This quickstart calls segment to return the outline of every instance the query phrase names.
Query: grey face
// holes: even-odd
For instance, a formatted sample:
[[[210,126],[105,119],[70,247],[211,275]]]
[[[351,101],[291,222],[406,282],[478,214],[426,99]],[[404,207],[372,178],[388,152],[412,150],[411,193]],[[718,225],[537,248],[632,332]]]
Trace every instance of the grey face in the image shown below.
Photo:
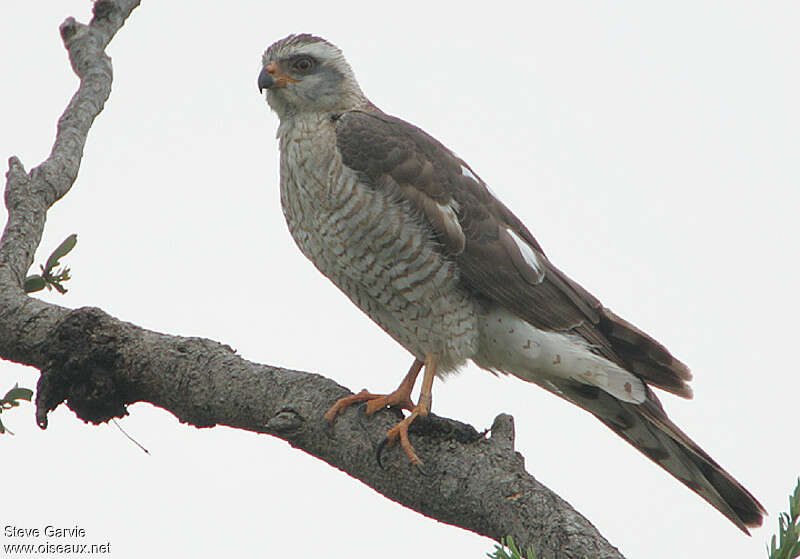
[[[267,100],[270,106],[281,118],[302,113],[323,113],[350,108],[353,104],[353,94],[357,93],[356,97],[363,97],[353,77],[352,72],[337,48],[328,42],[309,35],[301,35],[288,37],[270,46],[263,58],[263,67],[258,79],[259,91],[267,90]]]

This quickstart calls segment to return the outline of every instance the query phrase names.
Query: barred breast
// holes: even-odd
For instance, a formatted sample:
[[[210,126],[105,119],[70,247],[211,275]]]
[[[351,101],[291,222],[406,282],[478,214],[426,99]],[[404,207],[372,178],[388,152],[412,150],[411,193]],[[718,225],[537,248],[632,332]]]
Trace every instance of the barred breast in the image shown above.
[[[284,214],[292,236],[302,252],[365,313],[418,359],[424,360],[427,352],[436,352],[440,357],[438,372],[445,373],[452,371],[475,354],[478,346],[477,310],[470,296],[460,285],[456,266],[444,257],[430,231],[408,205],[366,185],[356,173],[343,165],[337,149],[333,123],[327,118],[302,119],[298,117],[279,129],[281,160],[281,200]]]

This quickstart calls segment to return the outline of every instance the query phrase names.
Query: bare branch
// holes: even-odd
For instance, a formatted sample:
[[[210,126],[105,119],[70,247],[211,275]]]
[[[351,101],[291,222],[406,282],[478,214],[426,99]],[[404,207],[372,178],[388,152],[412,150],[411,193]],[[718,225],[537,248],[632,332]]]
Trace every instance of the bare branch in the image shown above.
[[[5,200],[10,215],[0,243],[0,279],[4,284],[10,279],[4,274],[14,274],[17,283],[21,288],[25,273],[32,263],[34,252],[41,239],[46,211],[60,198],[68,192],[77,176],[88,132],[95,118],[102,110],[111,90],[112,74],[111,61],[104,51],[105,47],[133,10],[139,4],[139,0],[99,0],[94,5],[94,17],[89,25],[83,25],[69,17],[60,27],[60,32],[75,72],[81,78],[79,88],[59,120],[55,142],[48,158],[27,175],[22,164],[16,157],[10,157]]]
[[[176,337],[153,332],[114,319],[98,309],[86,308],[65,312],[49,337],[37,393],[37,418],[45,426],[47,412],[63,401],[85,421],[96,423],[127,414],[126,405],[144,400],[172,412],[180,421],[200,427],[224,425],[276,436],[350,474],[389,498],[437,520],[466,528],[497,540],[511,533],[523,545],[533,544],[541,556],[550,558],[597,557],[622,557],[589,522],[525,471],[523,457],[514,451],[514,429],[512,416],[500,415],[494,421],[491,438],[485,438],[468,425],[435,416],[419,425],[413,444],[426,460],[426,476],[413,469],[403,453],[392,448],[384,453],[384,470],[378,466],[374,451],[397,417],[388,409],[368,419],[359,407],[348,408],[330,428],[322,416],[334,401],[348,393],[346,389],[320,375],[255,364],[239,358],[231,348],[205,339]]]
[[[324,411],[348,390],[319,375],[255,364],[241,359],[231,348],[209,340],[162,335],[116,319],[93,307],[71,310],[30,298],[22,290],[23,281],[41,239],[47,210],[70,189],[77,175],[88,131],[110,93],[112,69],[104,48],[139,2],[134,0],[101,0],[95,3],[93,21],[85,26],[70,18],[59,28],[74,69],[82,81],[60,120],[51,156],[27,174],[17,157],[10,158],[5,197],[10,217],[0,241],[0,356],[41,369],[37,395],[37,422],[46,428],[48,412],[64,402],[84,421],[98,423],[127,414],[127,405],[144,400],[168,410],[182,421],[200,427],[225,425],[276,436],[344,471],[388,497],[430,517],[500,540],[511,533],[522,546],[533,545],[541,556],[549,558],[622,558],[588,521],[524,470],[523,457],[514,451],[513,419],[507,415],[497,416],[488,439],[466,424],[434,416],[418,423],[413,443],[426,460],[425,476],[411,467],[403,454],[392,449],[384,453],[385,470],[380,468],[375,457],[376,446],[397,417],[387,409],[368,419],[358,407],[345,410],[331,428],[322,418]]]

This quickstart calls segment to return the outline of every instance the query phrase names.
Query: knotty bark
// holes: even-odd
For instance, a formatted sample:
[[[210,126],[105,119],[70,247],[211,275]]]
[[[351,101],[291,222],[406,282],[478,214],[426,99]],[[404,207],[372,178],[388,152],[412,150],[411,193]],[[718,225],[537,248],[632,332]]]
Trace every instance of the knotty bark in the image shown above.
[[[252,363],[240,358],[230,347],[205,339],[179,337],[153,332],[119,320],[96,308],[67,309],[27,296],[21,287],[42,236],[47,210],[68,192],[77,176],[87,134],[111,91],[112,67],[104,49],[139,2],[135,0],[100,0],[94,4],[94,17],[88,26],[69,18],[59,28],[73,68],[82,81],[59,122],[51,156],[28,173],[16,157],[10,157],[5,194],[9,217],[0,242],[0,357],[40,369],[36,403],[37,422],[45,429],[48,413],[63,402],[85,421],[97,424],[126,414],[127,405],[144,400],[171,412],[183,422],[199,427],[225,425],[276,436],[344,471],[393,500],[433,518],[499,540],[510,533],[523,546],[533,545],[541,558],[622,558],[589,522],[525,471],[523,457],[515,451],[513,419],[503,413],[496,418],[488,438],[466,424],[434,416],[412,427],[413,444],[426,461],[424,474],[412,468],[403,454],[395,449],[384,450],[382,469],[374,454],[387,429],[397,421],[397,413],[387,409],[368,419],[359,407],[348,408],[331,427],[321,417],[333,402],[350,391],[319,375]]]

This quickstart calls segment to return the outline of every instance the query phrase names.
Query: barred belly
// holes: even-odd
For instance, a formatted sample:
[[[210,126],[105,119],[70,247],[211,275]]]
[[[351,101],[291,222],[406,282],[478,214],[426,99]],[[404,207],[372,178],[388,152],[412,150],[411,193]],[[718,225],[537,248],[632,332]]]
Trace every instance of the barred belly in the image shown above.
[[[281,199],[285,216],[292,235],[302,252],[361,309],[390,335],[422,361],[428,352],[438,353],[440,361],[438,369],[442,374],[452,371],[474,355],[478,346],[477,313],[469,294],[459,285],[457,267],[443,256],[440,248],[421,223],[422,217],[412,213],[406,204],[364,183],[356,173],[343,166],[335,146],[335,136],[331,125],[324,120],[310,123],[295,123],[292,129],[279,132],[281,151]],[[319,146],[330,146],[330,152],[320,151]],[[329,134],[332,138],[320,139],[323,134]]]

